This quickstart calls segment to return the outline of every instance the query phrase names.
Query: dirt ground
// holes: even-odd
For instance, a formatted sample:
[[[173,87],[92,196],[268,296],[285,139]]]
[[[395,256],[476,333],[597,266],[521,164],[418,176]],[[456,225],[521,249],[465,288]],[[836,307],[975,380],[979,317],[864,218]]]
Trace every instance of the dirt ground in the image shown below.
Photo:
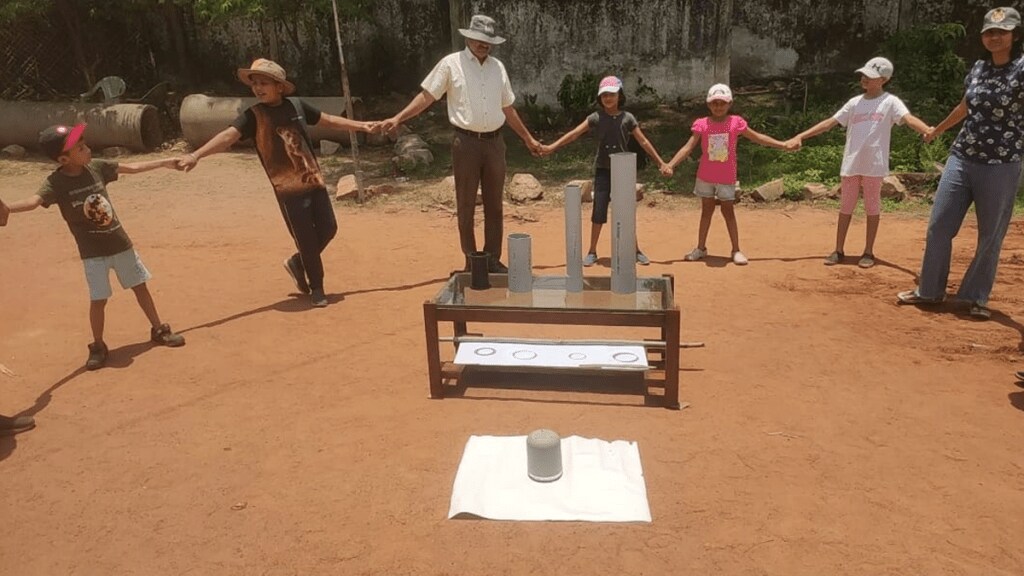
[[[990,322],[974,322],[953,304],[931,311],[895,306],[895,292],[914,287],[926,220],[921,216],[884,214],[874,269],[821,265],[833,242],[836,211],[812,207],[738,208],[747,268],[727,264],[725,226],[715,217],[706,263],[682,262],[695,240],[699,213],[693,202],[666,202],[639,208],[640,242],[654,261],[641,275],[675,274],[684,341],[703,341],[706,347],[681,351],[681,412],[644,405],[642,396],[469,385],[455,398],[429,400],[421,303],[435,295],[451,270],[461,266],[455,221],[448,212],[411,200],[337,205],[340,233],[325,254],[330,307],[312,310],[294,291],[280,263],[292,248],[265,177],[251,153],[210,157],[189,175],[163,171],[125,177],[110,187],[114,205],[154,278],[150,286],[163,318],[188,338],[184,349],[152,348],[147,324],[130,293],[117,291],[108,308],[109,368],[86,373],[87,292],[74,244],[56,209],[14,215],[0,234],[0,364],[0,414],[34,414],[37,428],[0,439],[0,573],[25,575],[572,574],[861,575],[1018,575],[1024,573],[1024,395],[1011,374],[1022,367],[1024,222],[1015,221],[1006,241]],[[652,524],[525,523],[446,519],[453,478],[469,435],[522,435],[542,426],[581,436],[638,441],[653,519]],[[506,231],[532,234],[534,263],[544,274],[557,274],[564,258],[562,209],[553,204],[530,208],[531,218],[506,218]],[[50,167],[40,162],[4,162],[0,198],[16,200],[33,192]],[[958,282],[973,250],[975,227],[970,216],[956,248],[951,281]],[[847,253],[858,254],[863,242],[863,218],[854,221]],[[537,334],[529,326],[511,326],[508,333]],[[586,274],[609,274],[607,259]],[[410,182],[403,196],[427,193]]]

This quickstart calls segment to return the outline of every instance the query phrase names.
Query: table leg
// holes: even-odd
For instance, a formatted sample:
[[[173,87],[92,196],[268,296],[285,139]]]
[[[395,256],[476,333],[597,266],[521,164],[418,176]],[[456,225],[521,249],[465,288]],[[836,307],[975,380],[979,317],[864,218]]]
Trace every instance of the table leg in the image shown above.
[[[430,397],[436,399],[444,398],[443,384],[441,378],[441,365],[440,361],[438,327],[436,312],[436,305],[430,302],[424,302],[424,321],[429,380]]]
[[[680,409],[679,394],[679,366],[680,344],[680,311],[676,308],[667,311],[663,331],[666,344],[665,355],[665,391],[664,395],[665,407],[671,409]]]

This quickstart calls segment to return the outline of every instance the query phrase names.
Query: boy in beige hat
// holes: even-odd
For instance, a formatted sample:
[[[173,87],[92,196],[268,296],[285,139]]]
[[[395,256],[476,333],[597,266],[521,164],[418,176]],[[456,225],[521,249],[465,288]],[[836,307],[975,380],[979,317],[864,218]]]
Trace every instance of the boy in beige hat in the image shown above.
[[[376,124],[323,113],[305,101],[289,96],[295,92],[295,85],[288,81],[284,69],[273,61],[261,58],[254,61],[250,67],[238,69],[238,79],[249,86],[259,102],[241,113],[233,123],[197,150],[179,159],[179,167],[189,172],[203,157],[227,150],[240,139],[253,139],[261,162],[272,184],[285,223],[296,244],[297,252],[285,260],[284,265],[299,292],[309,295],[312,307],[325,307],[328,303],[323,284],[324,273],[321,254],[337,232],[336,218],[320,167],[312,151],[313,146],[305,126],[318,125],[337,130],[372,132]]]

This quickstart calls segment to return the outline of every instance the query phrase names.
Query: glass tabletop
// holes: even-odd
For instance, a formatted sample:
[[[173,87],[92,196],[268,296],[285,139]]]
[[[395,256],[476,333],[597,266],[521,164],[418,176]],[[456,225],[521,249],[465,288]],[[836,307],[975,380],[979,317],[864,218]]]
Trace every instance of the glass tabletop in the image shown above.
[[[532,292],[514,293],[508,290],[508,276],[504,274],[489,274],[490,288],[479,290],[471,288],[471,273],[454,273],[433,300],[439,306],[472,306],[504,308],[631,311],[658,310],[667,310],[674,307],[673,289],[670,277],[637,278],[636,292],[632,294],[620,294],[611,292],[611,277],[584,277],[582,292],[570,292],[566,290],[567,277],[561,276],[533,276]]]

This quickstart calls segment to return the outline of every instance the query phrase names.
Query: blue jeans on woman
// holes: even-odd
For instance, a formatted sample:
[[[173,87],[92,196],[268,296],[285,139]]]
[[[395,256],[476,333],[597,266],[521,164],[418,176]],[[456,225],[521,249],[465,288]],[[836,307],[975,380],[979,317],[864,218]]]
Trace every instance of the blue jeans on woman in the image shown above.
[[[995,164],[973,163],[951,154],[946,164],[937,189],[928,227],[926,245],[917,292],[920,297],[938,300],[944,298],[949,274],[953,238],[957,236],[970,205],[975,204],[978,232],[976,252],[958,290],[957,299],[973,302],[983,306],[987,304],[995,279],[1002,243],[1010,222],[1021,177],[1022,162]]]

